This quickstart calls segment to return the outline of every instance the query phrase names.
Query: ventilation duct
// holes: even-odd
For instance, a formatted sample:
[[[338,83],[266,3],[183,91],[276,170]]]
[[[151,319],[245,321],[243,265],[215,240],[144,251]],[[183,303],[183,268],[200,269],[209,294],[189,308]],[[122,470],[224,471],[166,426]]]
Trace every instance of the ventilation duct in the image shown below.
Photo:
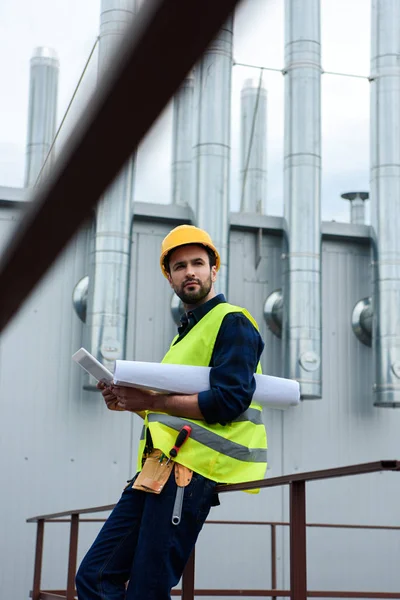
[[[91,339],[91,353],[112,372],[115,359],[124,358],[125,348],[131,229],[133,197],[134,162],[132,158],[107,191],[98,205],[96,219],[96,228],[93,261],[93,284],[89,290],[88,317]],[[116,46],[120,41],[135,12],[135,0],[102,0],[101,7],[99,46],[99,74],[111,66],[111,62]]]
[[[45,47],[39,47],[34,50],[30,63],[30,81],[28,127],[26,155],[25,182],[26,188],[35,185],[38,179],[47,171],[52,161],[52,157],[48,156],[50,148],[55,136],[56,126],[59,62],[56,54],[53,49]],[[45,160],[47,165],[42,170]]]
[[[373,314],[373,351],[375,372],[374,381],[375,406],[384,407],[400,407],[400,212],[399,208],[400,188],[400,47],[400,2],[396,0],[372,0],[371,77],[371,218],[373,241],[374,265]]]
[[[173,107],[173,147],[172,170],[172,203],[180,205],[192,205],[191,195],[192,191],[191,185],[192,165],[193,129],[193,100],[194,80],[191,74],[184,82],[174,98]]]
[[[266,210],[267,180],[267,91],[262,85],[261,76],[259,81],[250,79],[246,80],[241,92],[241,211],[264,214]]]
[[[195,214],[198,226],[207,230],[211,236],[220,253],[221,259],[221,268],[216,286],[219,292],[226,293],[227,289],[228,220],[229,214],[229,178],[230,154],[231,85],[233,30],[233,17],[230,17],[208,48],[195,70],[195,81],[194,104],[196,117],[194,134],[195,138],[193,151],[194,171],[193,181]]]
[[[320,208],[321,131],[320,89],[321,85],[320,10],[320,0],[286,0],[285,21],[285,139],[284,162],[284,196],[287,250],[284,263],[283,322],[284,377],[298,380],[301,387],[301,395],[303,399],[321,398],[322,392],[321,369],[321,278],[320,252],[321,239]]]

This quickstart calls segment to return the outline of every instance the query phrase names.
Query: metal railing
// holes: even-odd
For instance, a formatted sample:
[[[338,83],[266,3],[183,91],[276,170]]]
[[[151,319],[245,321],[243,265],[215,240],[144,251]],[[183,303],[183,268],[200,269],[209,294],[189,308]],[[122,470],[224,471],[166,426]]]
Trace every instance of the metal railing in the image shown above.
[[[400,460],[384,460],[375,462],[318,471],[288,475],[243,484],[221,485],[217,487],[218,494],[234,491],[290,485],[290,522],[260,521],[206,521],[207,525],[218,524],[243,525],[263,525],[271,527],[271,588],[259,590],[251,589],[194,589],[195,555],[193,551],[182,578],[182,590],[175,589],[170,593],[174,596],[181,596],[182,600],[193,600],[195,596],[212,596],[283,597],[290,596],[292,600],[304,600],[308,597],[351,598],[375,598],[400,599],[400,592],[336,591],[308,591],[307,586],[306,527],[388,530],[400,530],[397,526],[358,525],[317,523],[306,523],[306,482],[383,471],[400,471]],[[75,600],[76,596],[74,579],[76,574],[79,524],[87,522],[104,522],[105,518],[82,518],[80,516],[113,510],[115,504],[78,510],[74,510],[28,518],[27,523],[37,522],[37,532],[33,588],[31,594],[33,600]],[[44,527],[45,523],[70,523],[70,531],[67,585],[67,590],[41,590],[41,578],[43,554]],[[278,526],[290,528],[290,590],[277,589],[276,552],[276,530]]]

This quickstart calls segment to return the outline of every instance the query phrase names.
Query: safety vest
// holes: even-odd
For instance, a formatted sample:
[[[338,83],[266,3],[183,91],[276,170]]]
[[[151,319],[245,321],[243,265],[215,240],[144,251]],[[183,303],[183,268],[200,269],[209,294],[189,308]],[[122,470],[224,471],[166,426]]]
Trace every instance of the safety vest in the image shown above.
[[[267,446],[266,431],[261,417],[262,405],[252,401],[249,408],[235,420],[225,425],[215,424],[209,425],[204,421],[178,417],[159,412],[147,411],[144,430],[149,427],[154,447],[160,449],[166,456],[174,445],[177,434],[184,424],[188,424],[192,429],[191,434],[179,452],[178,462],[192,470],[212,480],[222,483],[237,483],[262,479],[265,475],[267,464]],[[225,303],[220,303],[212,309],[175,345],[178,335],[174,339],[162,362],[172,364],[180,364],[196,366],[209,366],[218,332],[224,317],[229,313],[242,312],[258,330],[257,324],[253,318],[245,309]],[[143,433],[139,449],[139,469],[145,443],[145,436]],[[260,363],[257,368],[257,373],[261,372]]]

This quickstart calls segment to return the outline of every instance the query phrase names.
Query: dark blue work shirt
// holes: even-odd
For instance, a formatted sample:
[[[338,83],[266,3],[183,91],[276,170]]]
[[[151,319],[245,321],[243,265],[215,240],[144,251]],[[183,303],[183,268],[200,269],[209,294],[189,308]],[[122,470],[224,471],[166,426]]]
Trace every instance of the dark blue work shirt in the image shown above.
[[[250,405],[255,388],[254,374],[264,347],[264,343],[259,333],[247,317],[242,312],[230,313],[224,317],[217,336],[210,363],[210,390],[200,392],[198,396],[199,407],[207,424],[219,423],[225,425],[241,415]],[[183,315],[181,319],[181,325],[178,329],[179,337],[175,343],[179,342],[208,312],[218,304],[226,301],[223,294],[219,294],[212,299]]]

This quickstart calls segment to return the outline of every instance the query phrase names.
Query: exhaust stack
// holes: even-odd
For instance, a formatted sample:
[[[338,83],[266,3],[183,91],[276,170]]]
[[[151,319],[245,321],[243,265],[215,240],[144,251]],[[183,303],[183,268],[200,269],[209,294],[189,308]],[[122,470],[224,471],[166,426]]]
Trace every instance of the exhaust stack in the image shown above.
[[[369,197],[369,192],[349,192],[341,195],[342,198],[350,202],[350,222],[354,224],[365,225],[365,202]]]
[[[47,157],[56,132],[56,127],[59,63],[56,52],[52,49],[45,47],[39,47],[34,50],[30,63],[30,82],[28,128],[26,154],[25,181],[25,187],[30,187],[36,184],[40,173],[40,180],[51,164],[52,156],[48,158],[45,168],[41,171]]]
[[[124,358],[125,350],[128,288],[133,197],[134,162],[132,157],[117,178],[111,185],[98,205],[96,219],[96,228],[92,271],[93,275],[89,295],[88,321],[90,328],[92,354],[109,369],[113,371],[115,359]],[[101,7],[99,46],[99,73],[110,67],[116,44],[118,44],[135,13],[135,0],[102,0]]]
[[[321,236],[320,213],[321,131],[320,89],[321,85],[320,0],[285,0],[285,140],[284,163],[284,198],[288,252],[285,257],[283,300],[283,323],[284,377],[298,380],[301,388],[302,399],[314,399],[322,397],[321,362],[321,278],[320,252]]]
[[[192,169],[193,127],[193,101],[194,79],[192,74],[184,82],[174,98],[173,109],[173,147],[172,170],[172,203],[180,205],[192,205],[191,195],[192,191],[191,183]]]
[[[371,217],[374,259],[373,326],[372,340],[375,372],[374,381],[375,407],[400,407],[400,211],[398,207],[400,195],[400,67],[399,63],[400,49],[400,3],[396,0],[372,0],[371,99]]]
[[[243,86],[241,96],[241,212],[248,212],[266,214],[267,178],[267,92],[260,81],[248,79]]]
[[[193,153],[194,169],[193,185],[194,189],[194,203],[197,225],[209,232],[220,253],[221,259],[221,269],[217,282],[218,291],[226,294],[227,290],[228,219],[229,211],[230,133],[231,103],[231,82],[233,35],[233,17],[231,16],[210,45],[195,70],[194,110],[196,115]]]

